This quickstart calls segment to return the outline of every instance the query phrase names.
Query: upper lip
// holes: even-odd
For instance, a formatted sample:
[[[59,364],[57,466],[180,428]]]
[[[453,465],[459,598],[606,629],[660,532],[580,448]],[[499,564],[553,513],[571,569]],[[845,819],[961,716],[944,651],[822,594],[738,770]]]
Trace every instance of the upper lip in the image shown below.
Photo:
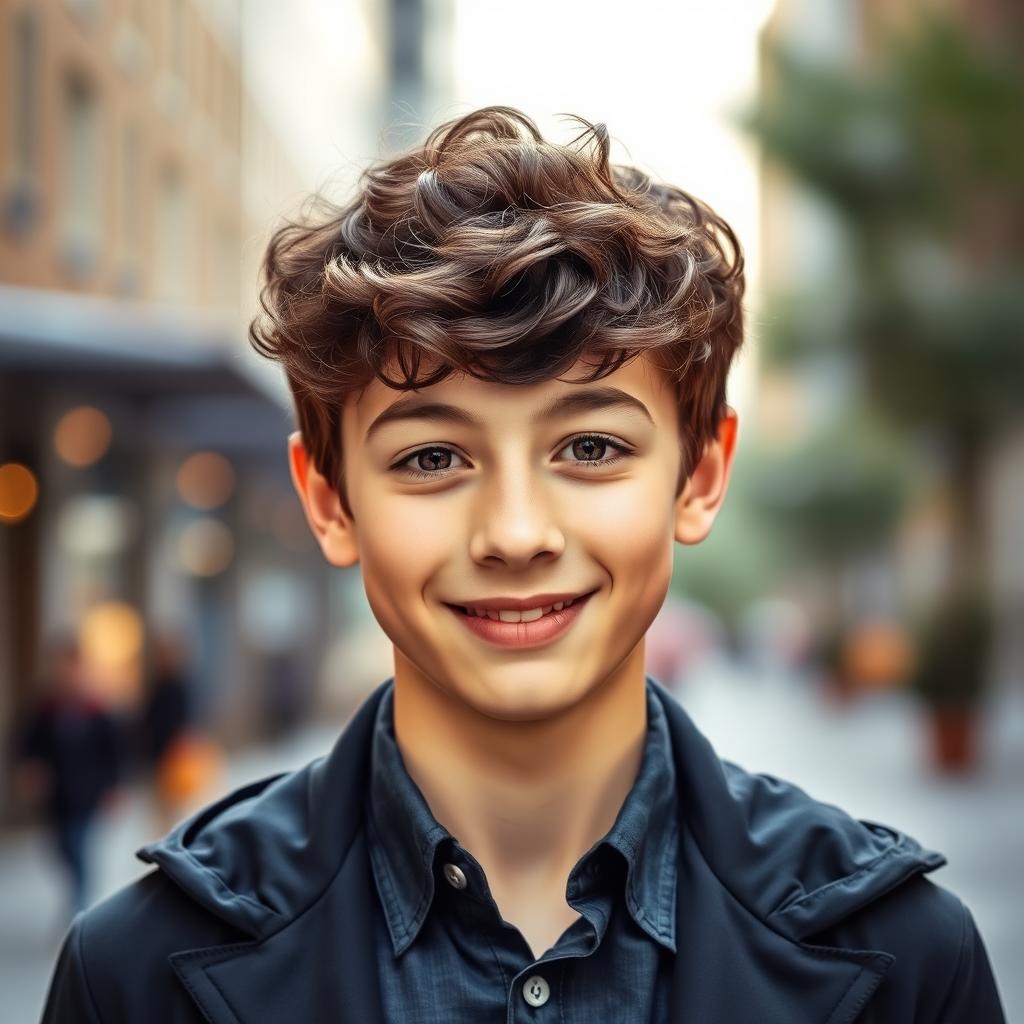
[[[462,607],[486,610],[513,610],[522,611],[551,605],[587,595],[593,591],[576,592],[544,593],[524,598],[519,598],[510,596],[468,600],[452,603]]]

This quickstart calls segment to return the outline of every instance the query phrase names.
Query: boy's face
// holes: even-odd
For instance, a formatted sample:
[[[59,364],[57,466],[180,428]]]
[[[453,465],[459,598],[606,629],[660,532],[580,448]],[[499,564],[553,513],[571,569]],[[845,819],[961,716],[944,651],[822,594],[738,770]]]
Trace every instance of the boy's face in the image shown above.
[[[736,418],[733,411],[677,498],[675,491],[681,456],[676,389],[643,355],[591,385],[552,380],[529,386],[498,385],[460,373],[414,393],[390,389],[376,379],[344,405],[342,424],[345,481],[353,520],[343,513],[336,493],[310,464],[297,434],[290,439],[293,477],[311,525],[328,560],[340,567],[360,562],[370,609],[396,648],[396,672],[414,672],[481,713],[500,719],[535,719],[553,715],[577,702],[615,671],[636,648],[661,607],[670,583],[674,542],[696,543],[708,533],[726,490],[735,442]],[[516,626],[493,622],[480,631],[455,607],[498,597],[524,598],[559,593],[590,596],[555,629],[555,617]],[[401,405],[411,411],[430,402],[460,409],[463,419],[424,414],[395,416]],[[587,366],[580,363],[563,376],[580,377]]]

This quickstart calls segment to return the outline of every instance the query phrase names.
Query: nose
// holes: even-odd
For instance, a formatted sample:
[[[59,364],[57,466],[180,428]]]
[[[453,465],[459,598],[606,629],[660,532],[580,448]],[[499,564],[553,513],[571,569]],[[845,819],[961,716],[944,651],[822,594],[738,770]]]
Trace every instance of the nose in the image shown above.
[[[474,560],[483,565],[500,562],[512,569],[525,569],[538,556],[558,557],[565,549],[565,537],[553,514],[550,498],[525,468],[509,467],[481,489],[470,544],[470,553]]]

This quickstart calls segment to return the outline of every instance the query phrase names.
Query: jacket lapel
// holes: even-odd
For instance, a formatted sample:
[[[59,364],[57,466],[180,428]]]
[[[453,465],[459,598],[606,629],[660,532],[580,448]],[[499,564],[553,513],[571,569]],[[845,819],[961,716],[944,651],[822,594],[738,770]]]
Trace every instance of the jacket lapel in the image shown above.
[[[385,1024],[380,999],[373,916],[377,911],[366,845],[361,833],[355,840],[343,865],[325,893],[307,911],[264,941],[218,946],[175,953],[169,959],[177,975],[211,1024],[252,1024],[256,1022],[295,1020]]]
[[[677,893],[677,947],[672,998],[675,1020],[710,1020],[741,1024],[846,1024],[857,1018],[896,958],[884,951],[822,946],[802,941],[812,924],[800,914],[814,898],[802,896],[794,874],[805,855],[813,859],[816,850],[780,853],[793,822],[798,822],[799,806],[774,805],[771,815],[757,807],[766,794],[739,793],[732,788],[754,785],[753,776],[737,771],[730,780],[726,766],[680,704],[655,680],[650,680],[664,707],[670,728],[679,791],[680,859]],[[908,844],[859,873],[887,871],[887,888],[916,870],[944,862],[938,854],[923,855]],[[826,835],[826,822],[815,823],[820,832],[805,840],[814,845]],[[842,899],[838,885],[830,890]]]
[[[253,1024],[257,1022],[295,1020],[384,1024],[375,951],[374,915],[380,912],[362,825],[365,795],[367,791],[373,725],[380,700],[391,682],[390,678],[376,688],[354,713],[328,756],[294,776],[294,783],[274,819],[279,826],[272,843],[264,836],[246,836],[244,846],[259,851],[259,857],[273,868],[272,888],[279,910],[290,907],[283,926],[279,914],[267,915],[251,929],[255,941],[179,951],[168,958],[179,979],[211,1024]]]
[[[676,955],[672,994],[673,1020],[724,1021],[735,1024],[846,1024],[855,1020],[895,959],[888,953],[808,945],[787,939],[751,915],[720,885],[687,833],[681,854]],[[327,894],[300,918],[262,942],[226,945],[176,953],[170,958],[174,969],[211,1024],[248,1024],[276,1020],[328,1020],[366,1024],[384,1024],[373,936],[374,893],[365,845],[360,837]]]
[[[674,1021],[727,1021],[731,1024],[844,1024],[854,1021],[895,959],[889,954],[877,951],[815,946],[787,939],[754,916],[723,886],[701,854],[690,831],[684,828],[681,845],[677,911],[677,953],[674,966],[672,1001]]]

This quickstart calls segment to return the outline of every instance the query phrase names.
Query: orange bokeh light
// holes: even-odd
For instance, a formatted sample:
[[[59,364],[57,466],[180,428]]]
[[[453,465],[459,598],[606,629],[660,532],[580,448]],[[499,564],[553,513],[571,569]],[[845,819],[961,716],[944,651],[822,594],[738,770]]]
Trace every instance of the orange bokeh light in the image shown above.
[[[79,406],[65,413],[58,422],[54,432],[54,447],[62,460],[75,467],[86,467],[98,461],[108,450],[112,436],[112,429],[108,417],[100,410],[91,406]]]
[[[178,493],[184,502],[197,509],[208,510],[221,506],[229,499],[234,490],[235,474],[230,462],[223,456],[214,452],[196,452],[183,461],[178,470],[176,480]]]
[[[12,462],[0,465],[0,522],[14,524],[26,518],[35,506],[38,495],[38,485],[35,475],[24,465]]]

